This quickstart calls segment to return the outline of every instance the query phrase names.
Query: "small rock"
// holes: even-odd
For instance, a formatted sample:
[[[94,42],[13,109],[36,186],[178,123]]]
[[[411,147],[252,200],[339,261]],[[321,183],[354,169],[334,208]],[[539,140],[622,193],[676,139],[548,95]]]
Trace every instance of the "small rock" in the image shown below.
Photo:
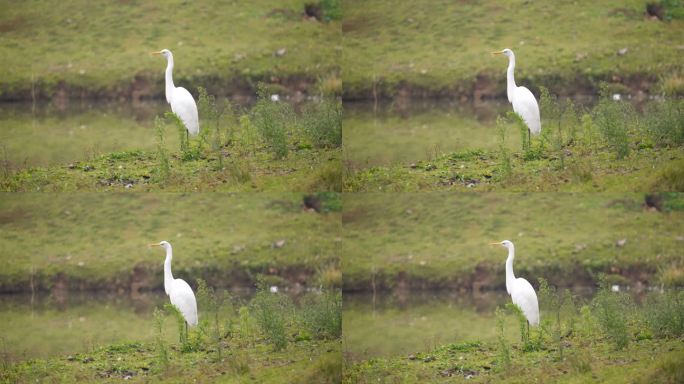
[[[620,49],[617,52],[617,53],[619,56],[623,56],[628,52],[628,48],[625,47]]]
[[[622,247],[626,244],[627,240],[625,239],[621,239],[617,241],[616,244],[617,247]]]
[[[285,245],[286,241],[287,240],[281,239],[283,240],[279,240],[274,243],[273,242],[273,247],[276,248],[281,248]]]
[[[269,290],[271,294],[272,293],[278,293],[279,290],[277,286],[270,286]]]
[[[436,357],[432,356],[428,356],[423,359],[423,362],[431,362],[436,360]]]
[[[409,360],[416,360],[416,356],[414,354],[410,354],[408,357]]]
[[[281,57],[285,55],[287,53],[287,49],[285,48],[281,48],[277,50],[276,50],[275,54],[277,57]]]
[[[126,190],[127,189],[129,189],[133,187],[133,184],[129,184],[131,183],[125,185]]]
[[[83,363],[87,363],[95,361],[94,360],[94,358],[90,357],[85,357],[82,361]]]
[[[583,250],[587,248],[587,245],[583,243],[580,243],[575,245],[575,250],[578,252]]]
[[[408,166],[413,169],[417,168],[417,164],[416,163],[412,163]]]
[[[71,163],[68,165],[69,170],[70,169],[72,169],[76,168],[75,164]]]
[[[611,287],[611,291],[614,292],[619,292],[620,290],[620,286],[618,285],[612,285]]]
[[[277,94],[273,94],[270,96],[270,100],[273,102],[276,102],[280,100],[279,95]]]
[[[620,101],[621,99],[621,95],[619,94],[613,94],[612,96],[612,100],[615,101]]]
[[[75,359],[76,358],[72,355],[69,355],[67,358],[68,361],[74,361]]]

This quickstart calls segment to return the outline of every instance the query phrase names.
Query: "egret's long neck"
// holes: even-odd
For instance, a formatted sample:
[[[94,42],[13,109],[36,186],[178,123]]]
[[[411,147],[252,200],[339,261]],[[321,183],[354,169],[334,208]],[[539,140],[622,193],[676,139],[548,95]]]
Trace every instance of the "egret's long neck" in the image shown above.
[[[171,269],[172,255],[172,249],[170,244],[166,250],[166,257],[164,265],[164,285],[165,291],[168,296],[171,283],[173,282],[173,278]]]
[[[512,98],[514,90],[516,89],[516,85],[514,77],[515,60],[515,56],[512,54],[509,58],[509,63],[507,71],[507,95],[509,102],[512,102]],[[168,80],[167,83],[168,85]]]
[[[514,247],[512,244],[509,249],[508,256],[506,263],[506,287],[509,294],[511,293],[511,288],[515,280],[513,269],[514,251]]]
[[[170,102],[171,95],[175,87],[173,82],[172,73],[174,65],[173,57],[169,56],[167,60],[167,65],[165,75],[165,85],[166,83],[165,91],[167,102],[171,103]]]

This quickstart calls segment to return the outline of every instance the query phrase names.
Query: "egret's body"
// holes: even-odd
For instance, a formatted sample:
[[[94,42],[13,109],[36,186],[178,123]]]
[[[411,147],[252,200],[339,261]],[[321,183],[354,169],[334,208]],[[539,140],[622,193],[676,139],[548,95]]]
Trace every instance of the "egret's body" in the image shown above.
[[[531,91],[525,87],[516,85],[514,77],[515,60],[515,56],[512,50],[505,49],[499,52],[494,52],[494,54],[502,54],[508,57],[509,63],[507,70],[507,96],[510,103],[512,104],[514,112],[520,116],[528,127],[528,132],[534,135],[540,134],[541,130],[540,113],[537,101]]]
[[[188,283],[181,279],[174,279],[171,270],[171,264],[173,255],[171,245],[165,241],[159,243],[150,245],[163,247],[166,251],[166,258],[164,264],[164,286],[166,294],[168,295],[172,304],[180,311],[184,318],[187,325],[194,326],[198,324],[198,319],[196,299],[194,293]]]
[[[508,249],[508,257],[506,261],[506,288],[512,299],[512,302],[520,308],[528,321],[529,324],[535,326],[539,325],[540,316],[537,296],[535,291],[531,284],[524,278],[516,278],[513,271],[513,263],[515,255],[515,251],[513,243],[507,240],[505,240],[500,243],[496,243]]]
[[[158,52],[153,53],[165,56],[167,60],[167,65],[165,73],[165,93],[167,102],[170,104],[172,110],[181,120],[185,126],[189,135],[196,136],[199,132],[199,128],[198,111],[196,103],[189,91],[182,87],[175,87],[173,82],[172,73],[174,65],[173,55],[169,50],[165,49]]]

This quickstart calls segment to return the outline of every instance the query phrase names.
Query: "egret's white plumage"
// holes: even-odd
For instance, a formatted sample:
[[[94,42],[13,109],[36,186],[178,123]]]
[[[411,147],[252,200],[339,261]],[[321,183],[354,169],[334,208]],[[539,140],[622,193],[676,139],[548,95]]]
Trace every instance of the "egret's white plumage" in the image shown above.
[[[166,258],[164,264],[164,286],[166,294],[169,296],[171,302],[182,314],[188,325],[193,326],[197,325],[198,319],[196,299],[192,289],[187,282],[181,279],[174,279],[171,270],[171,263],[173,255],[171,245],[167,241],[163,241],[157,244],[151,244],[151,246],[160,246],[166,250]]]
[[[515,251],[513,243],[507,240],[498,243],[494,243],[502,246],[508,249],[508,257],[506,261],[506,287],[508,292],[511,296],[512,302],[518,306],[522,311],[527,319],[530,325],[539,325],[540,316],[537,296],[535,291],[531,284],[524,278],[516,278],[513,271],[513,262],[515,255]]]
[[[507,56],[509,60],[509,64],[507,70],[507,96],[510,103],[512,104],[514,112],[518,114],[523,120],[532,134],[536,135],[541,132],[541,127],[539,107],[535,97],[529,89],[525,87],[516,85],[514,77],[515,60],[515,56],[512,50],[506,49],[493,54],[501,54]]]
[[[165,73],[165,93],[167,102],[170,104],[172,110],[181,120],[185,126],[188,132],[192,137],[199,133],[198,109],[194,99],[188,90],[182,87],[175,87],[173,82],[172,73],[174,65],[173,55],[167,48],[157,52],[152,53],[162,55],[167,58],[167,65]]]

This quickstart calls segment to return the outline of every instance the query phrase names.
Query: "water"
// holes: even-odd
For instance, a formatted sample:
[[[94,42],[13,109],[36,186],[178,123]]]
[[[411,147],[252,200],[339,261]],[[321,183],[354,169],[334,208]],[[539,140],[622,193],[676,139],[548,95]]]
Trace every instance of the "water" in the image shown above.
[[[408,356],[413,353],[429,350],[442,344],[478,341],[483,342],[496,341],[497,333],[495,312],[496,308],[510,302],[510,298],[505,291],[478,293],[461,293],[446,291],[428,291],[399,294],[384,293],[374,296],[368,293],[358,294],[345,294],[343,310],[343,350],[347,358],[353,362],[378,357]],[[520,334],[517,322],[513,315],[506,315],[505,332],[506,338],[512,342],[519,341]],[[584,297],[591,295],[591,290],[582,290],[579,294]]]
[[[41,166],[63,165],[76,161],[87,160],[102,154],[116,151],[140,149],[150,149],[156,146],[156,133],[154,129],[154,117],[163,114],[170,109],[164,101],[152,101],[133,103],[127,102],[103,102],[83,103],[73,102],[61,107],[51,103],[34,105],[30,103],[0,103],[0,159],[12,169]],[[178,135],[174,132],[167,132],[166,139],[169,146],[178,147]]]
[[[343,135],[345,159],[349,168],[357,169],[398,164],[408,165],[417,161],[434,158],[438,154],[473,148],[491,149],[498,148],[496,118],[500,114],[505,114],[511,107],[506,101],[492,101],[473,104],[461,104],[436,100],[420,100],[404,105],[394,103],[375,106],[371,103],[344,103]],[[510,148],[519,148],[521,139],[518,134],[510,136],[507,140]]]
[[[64,298],[58,298],[47,295],[33,297],[29,294],[0,295],[0,322],[3,326],[0,335],[0,352],[6,360],[17,361],[34,358],[43,358],[80,353],[85,353],[101,346],[130,341],[152,342],[155,337],[153,313],[155,307],[161,307],[168,302],[168,297],[162,292],[149,292],[133,297],[126,295],[87,293],[73,293]],[[167,315],[164,325],[164,335],[168,343],[178,343],[177,325],[173,316]],[[235,297],[246,297],[252,292],[230,292]]]

